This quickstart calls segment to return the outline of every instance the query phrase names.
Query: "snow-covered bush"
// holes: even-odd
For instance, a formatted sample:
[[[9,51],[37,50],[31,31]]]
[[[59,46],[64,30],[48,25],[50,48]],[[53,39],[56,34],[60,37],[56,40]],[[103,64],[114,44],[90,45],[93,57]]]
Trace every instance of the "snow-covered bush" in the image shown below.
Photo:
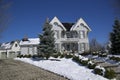
[[[23,58],[31,58],[32,57],[31,54],[27,54],[29,55],[19,55],[16,57]]]
[[[94,69],[96,66],[96,64],[91,61],[89,61],[88,64],[88,68],[90,69]]]
[[[107,57],[107,53],[99,53],[99,57]]]
[[[99,52],[92,52],[92,56],[93,54],[94,56],[99,54],[97,53]]]
[[[64,58],[64,54],[62,54],[61,53],[60,58]]]
[[[81,63],[83,66],[87,66],[88,64],[88,60],[82,60]]]
[[[29,54],[25,56],[28,58],[31,58],[32,56],[33,55]]]
[[[74,61],[78,63],[82,62],[81,61],[78,56],[75,56],[71,59]]]
[[[36,55],[32,55],[32,58],[35,58],[39,56],[35,54]]]
[[[116,77],[116,75],[114,71],[115,70],[109,69],[110,70],[106,69],[104,77],[109,78],[107,79],[112,79]]]
[[[104,76],[105,72],[105,68],[104,68],[100,66],[96,66],[94,70],[94,73],[100,75]]]
[[[19,55],[16,57],[22,58],[23,56],[24,55]]]
[[[57,58],[60,56],[58,54],[54,54],[53,56],[52,54],[52,57]]]
[[[74,55],[69,55],[71,54],[67,55],[66,53],[65,58],[72,58],[73,56]]]
[[[115,61],[118,62],[120,61],[120,57],[116,57],[112,56],[113,57],[109,57],[110,59]]]
[[[44,56],[48,61],[48,58],[52,55],[48,54],[45,54]]]
[[[86,51],[82,53],[79,55],[86,56],[90,54],[90,51]]]
[[[75,56],[71,59],[74,61],[78,63],[79,64],[84,65],[82,66],[87,66],[88,64],[88,60],[89,62],[88,58],[87,58],[80,56]]]

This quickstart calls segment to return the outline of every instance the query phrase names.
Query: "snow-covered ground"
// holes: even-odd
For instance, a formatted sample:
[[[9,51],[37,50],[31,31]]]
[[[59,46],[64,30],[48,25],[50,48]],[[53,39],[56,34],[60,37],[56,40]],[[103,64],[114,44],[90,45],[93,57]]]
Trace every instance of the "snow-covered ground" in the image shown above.
[[[48,60],[37,60],[30,58],[15,58],[15,60],[18,60],[29,63],[42,68],[46,70],[49,70],[50,71],[58,74],[68,78],[71,80],[109,80],[99,75],[97,75],[92,72],[94,70],[91,70],[83,66],[81,66],[74,62],[70,59],[61,58],[63,59],[56,58],[58,59],[57,61],[53,59],[55,59],[55,58],[51,58]]]

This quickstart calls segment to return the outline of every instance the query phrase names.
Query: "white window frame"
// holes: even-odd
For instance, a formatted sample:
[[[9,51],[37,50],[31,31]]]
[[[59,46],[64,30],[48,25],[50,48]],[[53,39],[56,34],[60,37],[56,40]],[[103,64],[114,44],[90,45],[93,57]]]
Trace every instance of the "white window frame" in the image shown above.
[[[81,31],[79,32],[80,36],[80,39],[84,39],[85,37],[85,31]]]
[[[85,51],[85,43],[81,43],[81,47],[80,45],[81,48],[81,51]]]
[[[55,29],[54,34],[55,39],[58,39],[59,37],[59,32],[60,31],[56,30]]]

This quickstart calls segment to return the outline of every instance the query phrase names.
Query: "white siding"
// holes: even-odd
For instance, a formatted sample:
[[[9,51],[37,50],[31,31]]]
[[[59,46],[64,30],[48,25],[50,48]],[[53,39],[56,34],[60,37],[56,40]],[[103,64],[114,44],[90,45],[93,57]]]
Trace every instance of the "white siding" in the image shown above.
[[[16,53],[20,51],[20,45],[16,42],[15,42],[12,47],[11,51],[14,51]]]
[[[85,37],[85,31],[79,31],[80,39],[84,39]]]
[[[28,51],[28,47],[22,47],[21,45],[21,54],[24,55],[30,53]]]
[[[29,53],[27,53],[32,55],[33,53],[33,47],[31,45],[29,48]]]
[[[34,54],[37,54],[37,46],[35,46],[34,49]]]

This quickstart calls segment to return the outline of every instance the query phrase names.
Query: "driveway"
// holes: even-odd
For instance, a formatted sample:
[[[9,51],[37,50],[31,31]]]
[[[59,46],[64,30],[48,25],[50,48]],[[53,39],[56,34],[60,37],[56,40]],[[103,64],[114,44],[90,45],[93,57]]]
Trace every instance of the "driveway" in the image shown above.
[[[0,60],[0,80],[69,80],[53,73],[47,71],[37,67],[30,64],[19,61],[14,60],[10,59],[6,59],[4,60]]]

